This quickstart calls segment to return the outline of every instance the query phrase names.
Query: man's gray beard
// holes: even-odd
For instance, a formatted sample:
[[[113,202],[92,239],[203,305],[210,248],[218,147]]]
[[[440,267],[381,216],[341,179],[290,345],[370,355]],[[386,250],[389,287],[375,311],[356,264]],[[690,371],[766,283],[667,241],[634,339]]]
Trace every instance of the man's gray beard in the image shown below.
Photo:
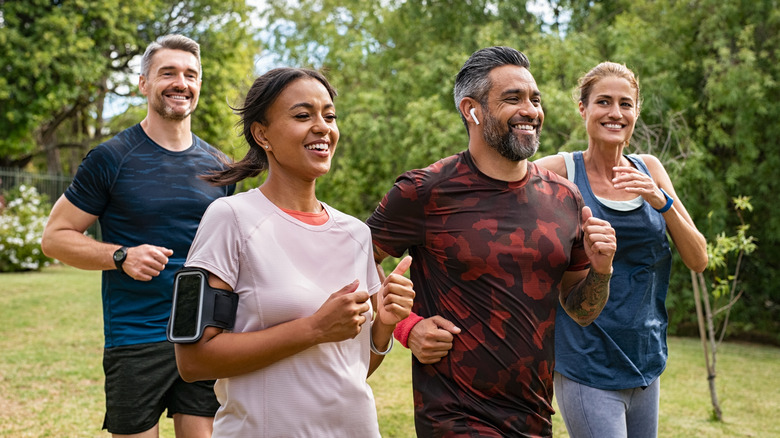
[[[539,140],[541,128],[539,128],[533,138],[529,139],[526,135],[520,138],[514,134],[511,126],[507,123],[505,131],[501,129],[502,125],[500,121],[487,112],[485,115],[485,128],[483,131],[483,137],[487,144],[498,152],[504,157],[511,161],[518,162],[529,158],[535,154],[539,147]]]
[[[157,96],[157,98],[153,100],[150,99],[148,104],[152,107],[152,110],[156,112],[159,116],[166,120],[181,121],[186,119],[194,112],[195,108],[191,107],[183,114],[178,114],[174,111],[172,107],[166,105],[164,98],[161,96]]]
[[[192,114],[193,110],[191,109],[183,114],[178,114],[174,112],[171,107],[166,106],[161,107],[163,108],[157,107],[154,108],[157,113],[164,119],[169,120],[179,121],[184,120]]]

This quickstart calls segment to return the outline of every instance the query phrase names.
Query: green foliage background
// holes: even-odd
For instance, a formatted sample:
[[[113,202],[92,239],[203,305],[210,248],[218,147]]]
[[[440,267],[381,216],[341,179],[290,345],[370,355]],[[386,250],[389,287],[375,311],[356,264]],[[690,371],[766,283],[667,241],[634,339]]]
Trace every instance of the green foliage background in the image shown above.
[[[610,1],[394,0],[270,0],[255,2],[257,11],[241,0],[155,0],[134,3],[115,0],[35,0],[16,2],[0,0],[0,125],[0,165],[25,165],[72,173],[85,152],[105,138],[144,117],[138,106],[108,121],[101,120],[102,107],[114,98],[136,92],[131,62],[155,36],[178,31],[199,40],[203,49],[204,83],[198,111],[193,120],[194,132],[238,159],[247,151],[233,128],[235,119],[226,103],[238,103],[252,78],[276,65],[308,66],[322,69],[340,92],[336,102],[342,136],[332,171],[317,184],[321,200],[362,219],[367,217],[400,173],[465,149],[466,133],[451,97],[455,74],[473,50],[492,45],[511,45],[527,54],[542,94],[546,118],[539,156],[587,147],[585,133],[572,96],[578,77],[603,60],[624,63],[639,75],[644,102],[630,151],[652,153],[663,161],[689,211],[708,240],[738,225],[730,204],[737,196],[751,196],[754,210],[746,220],[759,248],[745,260],[740,279],[744,294],[731,313],[731,333],[780,343],[780,299],[776,284],[780,244],[780,208],[771,195],[778,192],[777,170],[780,160],[775,143],[780,136],[780,8],[777,0],[614,0]],[[677,257],[668,302],[672,333],[686,334],[696,327],[689,273]],[[541,5],[544,14],[528,12],[535,6]],[[260,54],[274,65],[255,62]],[[260,20],[249,20],[256,11]]]
[[[271,26],[267,49],[279,55],[284,64],[321,67],[341,93],[337,100],[342,138],[333,171],[318,184],[321,199],[360,218],[367,217],[400,172],[422,166],[466,148],[466,134],[451,98],[454,76],[471,52],[486,46],[509,45],[529,55],[532,71],[542,92],[546,119],[539,156],[587,147],[586,135],[572,95],[579,77],[604,59],[626,64],[639,75],[644,101],[642,114],[629,151],[655,154],[665,163],[679,194],[707,239],[737,225],[730,215],[732,197],[752,195],[756,208],[748,220],[759,249],[747,259],[741,277],[745,293],[731,315],[731,333],[779,343],[780,311],[776,281],[780,216],[777,204],[769,201],[779,188],[774,174],[780,162],[776,144],[780,128],[780,91],[778,87],[780,10],[776,1],[663,0],[615,1],[541,1],[552,14],[544,19],[527,11],[528,1],[388,1],[300,0],[293,9],[286,0],[269,0],[264,14]],[[672,333],[695,334],[690,274],[677,256],[668,301]]]

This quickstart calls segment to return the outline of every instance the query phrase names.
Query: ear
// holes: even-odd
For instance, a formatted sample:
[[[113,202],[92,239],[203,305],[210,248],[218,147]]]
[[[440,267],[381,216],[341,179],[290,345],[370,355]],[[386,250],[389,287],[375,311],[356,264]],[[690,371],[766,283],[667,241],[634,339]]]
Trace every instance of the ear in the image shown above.
[[[477,101],[469,97],[464,97],[461,101],[458,107],[461,113],[466,120],[474,124],[479,124],[479,122],[475,120],[471,113],[472,109],[473,109],[477,119],[478,120],[482,119],[481,109],[481,105],[478,104]]]
[[[585,120],[586,118],[586,108],[582,101],[578,101],[578,108],[582,119]]]
[[[146,77],[142,75],[139,75],[139,81],[138,86],[139,90],[143,96],[148,96],[147,83]]]
[[[265,135],[265,130],[266,130],[265,126],[258,122],[253,122],[250,127],[250,130],[255,141],[264,149],[268,150],[270,146],[268,140]]]

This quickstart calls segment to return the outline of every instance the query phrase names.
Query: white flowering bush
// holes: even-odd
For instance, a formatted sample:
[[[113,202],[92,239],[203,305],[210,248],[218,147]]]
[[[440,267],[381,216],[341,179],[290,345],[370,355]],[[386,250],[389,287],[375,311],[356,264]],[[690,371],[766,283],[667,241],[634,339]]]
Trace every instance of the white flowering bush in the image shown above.
[[[0,272],[9,272],[39,270],[53,261],[41,252],[41,239],[50,208],[44,197],[32,186],[20,185],[19,187],[5,194],[6,206],[0,214]]]

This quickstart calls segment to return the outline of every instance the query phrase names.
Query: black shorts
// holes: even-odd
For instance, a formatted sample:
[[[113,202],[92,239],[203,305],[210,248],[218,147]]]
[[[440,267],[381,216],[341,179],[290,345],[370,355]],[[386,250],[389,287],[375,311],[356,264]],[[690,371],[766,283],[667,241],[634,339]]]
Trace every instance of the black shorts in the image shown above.
[[[178,413],[197,416],[213,417],[219,406],[213,389],[214,381],[207,381],[188,383],[182,380],[178,372],[175,360],[174,345],[165,341],[160,342],[117,347],[104,350],[103,364],[105,375],[106,411],[103,427],[113,434],[134,434],[143,432],[155,426],[165,409],[169,418]]]

